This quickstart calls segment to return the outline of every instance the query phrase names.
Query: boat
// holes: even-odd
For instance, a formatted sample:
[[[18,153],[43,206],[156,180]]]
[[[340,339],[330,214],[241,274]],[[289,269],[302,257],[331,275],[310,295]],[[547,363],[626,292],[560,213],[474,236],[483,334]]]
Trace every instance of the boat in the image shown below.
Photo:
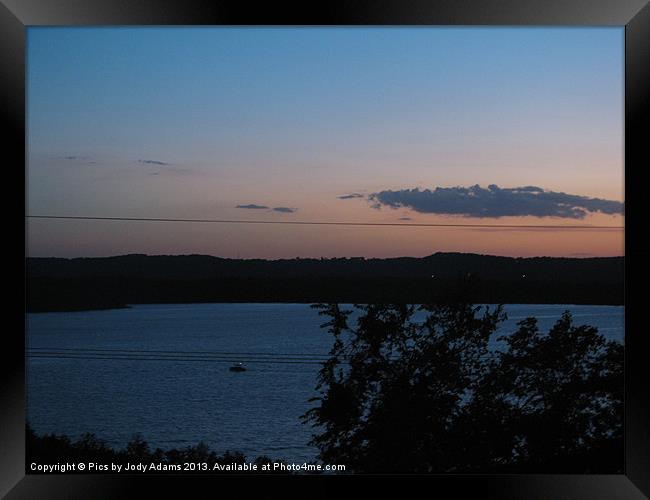
[[[246,368],[243,363],[239,362],[234,364],[229,368],[230,371],[235,372],[241,372],[246,371]]]

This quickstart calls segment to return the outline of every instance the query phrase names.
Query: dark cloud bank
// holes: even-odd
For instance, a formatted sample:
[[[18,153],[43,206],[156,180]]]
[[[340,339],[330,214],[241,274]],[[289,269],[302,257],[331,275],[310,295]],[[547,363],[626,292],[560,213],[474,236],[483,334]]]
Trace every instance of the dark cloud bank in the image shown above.
[[[429,213],[484,218],[495,218],[509,216],[528,216],[545,217],[549,216],[565,218],[582,219],[590,212],[600,212],[606,214],[623,214],[624,204],[617,201],[574,195],[561,192],[548,191],[535,186],[528,186],[512,188],[501,188],[493,184],[485,188],[476,185],[469,187],[455,187],[445,188],[437,187],[433,190],[423,189],[387,190],[370,194],[368,198],[376,209],[385,206],[393,208],[408,208],[420,213]]]

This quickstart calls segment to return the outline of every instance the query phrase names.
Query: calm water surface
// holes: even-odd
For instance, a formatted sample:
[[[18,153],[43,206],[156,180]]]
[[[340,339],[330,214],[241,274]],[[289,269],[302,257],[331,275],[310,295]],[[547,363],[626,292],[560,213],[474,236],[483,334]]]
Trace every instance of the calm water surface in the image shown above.
[[[122,448],[135,432],[139,433],[155,448],[183,447],[203,441],[219,454],[227,450],[241,451],[250,459],[262,454],[296,463],[314,459],[317,451],[307,445],[313,430],[300,422],[299,417],[310,408],[319,365],[311,363],[256,362],[265,359],[293,361],[289,356],[322,355],[329,351],[332,337],[319,326],[325,320],[306,304],[183,304],[179,305],[137,305],[127,309],[65,313],[35,313],[27,315],[27,347],[33,351],[56,350],[63,356],[89,349],[97,350],[94,355],[112,359],[27,358],[27,419],[36,432],[66,434],[74,438],[85,432],[91,432],[115,447]],[[530,305],[507,305],[508,318],[500,330],[501,334],[514,330],[516,322],[528,316],[538,317],[541,330],[547,330],[567,308],[573,313],[575,323],[594,325],[605,337],[623,341],[623,306]],[[230,372],[228,368],[236,358],[246,362],[248,369],[245,373]],[[133,355],[137,351],[162,351],[145,359],[114,359]],[[223,361],[205,361],[195,352],[223,356]],[[155,357],[180,356],[184,359],[150,359]]]

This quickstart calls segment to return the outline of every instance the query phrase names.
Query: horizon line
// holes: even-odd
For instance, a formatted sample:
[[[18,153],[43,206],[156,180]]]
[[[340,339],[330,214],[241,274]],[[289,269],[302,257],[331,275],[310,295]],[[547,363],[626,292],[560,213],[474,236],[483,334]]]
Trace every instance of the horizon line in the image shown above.
[[[492,257],[514,259],[573,259],[577,260],[596,259],[609,259],[624,258],[626,255],[602,256],[591,255],[557,256],[540,255],[536,256],[514,256],[455,251],[442,252],[441,251],[419,257],[403,255],[392,257],[372,257],[358,256],[336,257],[302,257],[298,256],[294,257],[285,257],[273,259],[260,257],[225,257],[209,254],[192,253],[182,254],[162,254],[130,253],[118,254],[103,256],[90,256],[66,257],[44,256],[26,256],[26,259],[64,259],[68,260],[77,259],[102,259],[137,256],[152,257],[207,257],[228,260],[263,260],[268,261],[291,260],[326,260],[353,259],[376,260],[405,259],[423,259],[440,254],[451,255],[449,254],[472,255],[482,257]]]

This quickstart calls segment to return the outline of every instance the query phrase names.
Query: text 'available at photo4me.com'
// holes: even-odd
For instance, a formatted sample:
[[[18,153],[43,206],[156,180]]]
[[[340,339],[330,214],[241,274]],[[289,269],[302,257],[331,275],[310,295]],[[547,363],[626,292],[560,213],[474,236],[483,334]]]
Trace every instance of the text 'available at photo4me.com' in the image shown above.
[[[32,462],[29,467],[29,472],[38,474],[83,472],[88,473],[136,473],[159,472],[194,472],[198,473],[205,472],[215,473],[246,472],[284,472],[303,473],[342,472],[346,471],[346,466],[341,464],[295,463],[276,462],[258,463],[247,462],[243,463],[229,463],[189,462],[181,464],[170,464],[158,462],[143,463],[139,462],[120,464],[116,463],[80,462],[65,462],[53,464],[44,464]]]

